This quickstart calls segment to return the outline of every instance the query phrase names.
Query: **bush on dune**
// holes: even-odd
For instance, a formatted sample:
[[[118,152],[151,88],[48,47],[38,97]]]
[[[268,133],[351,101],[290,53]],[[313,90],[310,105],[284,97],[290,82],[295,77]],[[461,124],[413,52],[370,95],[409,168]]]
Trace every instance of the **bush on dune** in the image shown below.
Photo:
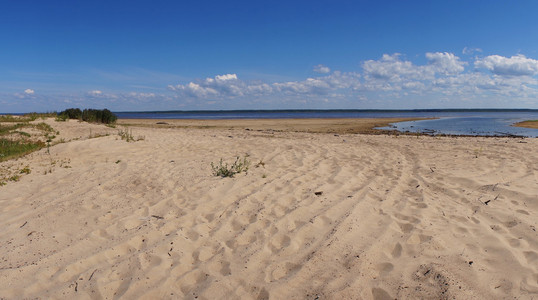
[[[87,109],[81,110],[78,108],[70,108],[59,113],[58,115],[60,120],[65,120],[66,118],[73,119],[77,119],[88,122],[93,123],[98,123],[111,124],[116,122],[117,116],[109,110],[107,109],[100,110],[96,109]]]
[[[64,118],[75,119],[81,119],[82,115],[82,111],[78,108],[69,108],[71,109],[67,109],[59,113],[58,115]]]

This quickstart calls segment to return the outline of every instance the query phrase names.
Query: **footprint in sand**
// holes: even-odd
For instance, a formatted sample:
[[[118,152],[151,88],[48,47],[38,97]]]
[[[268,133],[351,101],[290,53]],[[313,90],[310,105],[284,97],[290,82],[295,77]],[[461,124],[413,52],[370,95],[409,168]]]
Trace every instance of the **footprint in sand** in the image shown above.
[[[228,276],[231,275],[231,271],[230,264],[228,261],[223,261],[220,270],[220,274],[224,276]]]
[[[416,224],[420,223],[420,219],[417,218],[412,216],[408,216],[403,214],[397,213],[395,213],[394,216],[399,219],[404,221],[408,221],[409,223]]]
[[[401,223],[397,222],[400,228],[403,233],[408,233],[412,231],[413,231],[414,227],[415,226],[409,223]]]
[[[414,233],[416,234],[412,234],[407,240],[407,244],[414,245],[420,244],[429,241],[431,238],[431,236],[420,234]]]
[[[384,275],[390,273],[394,268],[393,264],[386,262],[385,262],[377,265],[376,269],[377,269],[379,275]]]
[[[538,253],[533,251],[525,251],[523,253],[526,259],[529,264],[538,264]]]
[[[277,265],[274,270],[270,273],[271,277],[269,281],[268,282],[279,280],[291,274],[296,272],[301,269],[301,265],[287,262],[286,263]],[[267,282],[267,277],[266,280]]]
[[[399,258],[401,255],[402,251],[402,247],[400,243],[397,243],[394,247],[394,248],[391,253],[391,256],[394,258]]]
[[[201,247],[201,248],[193,252],[192,256],[194,260],[195,261],[199,261],[204,262],[210,259],[214,254],[213,250],[209,247]]]
[[[380,288],[373,288],[372,291],[372,296],[374,300],[391,300],[396,298],[390,296],[386,291]]]
[[[290,245],[291,241],[290,237],[286,235],[280,234],[276,234],[270,241],[270,247],[272,252],[275,253],[282,251],[282,250]]]
[[[410,206],[411,204],[411,206],[415,206],[420,209],[423,209],[428,208],[428,205],[424,203],[420,202],[411,202]]]
[[[270,297],[270,295],[268,291],[264,288],[262,288],[257,297],[256,300],[268,300]]]
[[[516,210],[516,212],[522,214],[527,215],[531,215],[525,210]]]

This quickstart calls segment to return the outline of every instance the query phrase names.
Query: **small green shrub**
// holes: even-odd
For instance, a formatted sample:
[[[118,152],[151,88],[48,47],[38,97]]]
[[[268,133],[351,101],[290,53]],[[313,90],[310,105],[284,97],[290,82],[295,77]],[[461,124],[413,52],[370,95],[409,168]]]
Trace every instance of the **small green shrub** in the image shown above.
[[[214,176],[227,177],[232,177],[236,174],[243,172],[247,172],[250,165],[250,160],[249,162],[245,156],[242,161],[238,155],[235,161],[230,167],[227,163],[224,163],[221,157],[218,165],[215,165],[212,161],[211,164],[212,170]]]
[[[24,167],[24,168],[20,170],[20,174],[30,174],[31,172],[31,168],[30,170],[29,166],[28,166]]]
[[[13,181],[15,182],[20,180],[20,176],[18,175],[14,175],[8,178],[9,181]]]
[[[64,114],[60,114],[56,116],[55,121],[60,122],[65,122],[70,119],[69,118],[68,115]]]

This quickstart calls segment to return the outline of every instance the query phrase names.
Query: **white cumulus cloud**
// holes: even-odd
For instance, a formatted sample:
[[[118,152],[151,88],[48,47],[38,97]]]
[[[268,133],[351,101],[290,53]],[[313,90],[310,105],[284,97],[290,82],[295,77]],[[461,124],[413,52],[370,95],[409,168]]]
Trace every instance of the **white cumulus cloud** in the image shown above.
[[[482,49],[478,48],[464,47],[462,51],[462,53],[466,55],[470,55],[478,52],[481,53],[482,51]]]
[[[214,78],[218,81],[223,81],[232,80],[236,80],[238,79],[236,74],[226,74],[224,75],[218,75]]]
[[[193,98],[217,98],[221,96],[235,97],[244,95],[243,91],[245,87],[245,82],[238,80],[238,79],[236,74],[225,74],[223,75],[217,75],[213,78],[207,78],[204,80],[200,80],[196,82],[191,82],[187,84],[169,85],[168,88],[185,96]]]
[[[404,82],[420,80],[433,80],[436,75],[453,75],[464,71],[465,62],[460,61],[460,58],[451,53],[445,52],[438,52],[434,53],[426,53],[427,65],[415,65],[410,61],[401,59],[401,55],[397,53],[390,55],[385,53],[380,60],[367,60],[362,64],[365,76],[370,80],[386,81],[393,82]]]
[[[410,61],[405,61],[400,59],[401,54],[396,53],[391,55],[385,53],[380,60],[366,60],[362,65],[366,77],[373,79],[390,80],[400,80],[401,77],[418,78],[424,78],[424,72]]]
[[[32,95],[36,92],[32,89],[27,89],[23,91],[25,92],[23,93],[30,95]]]
[[[314,66],[314,72],[320,73],[323,74],[330,73],[330,68],[321,64]]]
[[[276,96],[281,94],[289,96],[315,96],[324,95],[334,90],[350,88],[355,89],[360,85],[359,79],[360,75],[356,73],[344,73],[337,71],[332,74],[323,77],[309,78],[299,81],[294,81],[269,83],[257,82],[259,81],[250,82],[244,81],[238,78],[236,74],[217,75],[213,78],[208,78],[185,84],[181,84],[168,86],[170,90],[174,91],[182,97],[211,100],[230,98],[251,97],[258,98],[263,97]]]
[[[483,68],[488,70],[497,75],[512,76],[532,76],[538,74],[538,60],[528,58],[523,55],[516,55],[509,58],[497,55],[491,55],[481,59],[475,60],[475,68]]]
[[[454,74],[459,73],[464,71],[465,62],[460,61],[460,58],[451,53],[445,52],[443,53],[439,52],[434,53],[426,53],[426,57],[431,67],[433,67],[433,71],[439,73],[446,74],[444,75],[450,74]]]

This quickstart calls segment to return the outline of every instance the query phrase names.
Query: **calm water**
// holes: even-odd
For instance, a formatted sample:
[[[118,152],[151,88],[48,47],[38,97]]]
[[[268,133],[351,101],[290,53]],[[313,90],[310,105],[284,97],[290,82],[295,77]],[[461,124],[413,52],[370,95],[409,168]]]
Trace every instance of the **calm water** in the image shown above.
[[[513,115],[511,116],[487,117],[483,116],[469,117],[446,117],[434,120],[415,121],[395,123],[390,127],[380,129],[390,129],[405,132],[407,131],[412,132],[425,133],[434,135],[438,134],[461,135],[505,136],[512,136],[510,135],[529,137],[538,137],[538,129],[533,129],[516,127],[510,126],[520,121],[528,120],[531,118],[521,118]]]
[[[237,119],[320,118],[372,118],[395,117],[416,117],[425,118],[434,117],[440,119],[395,123],[392,127],[382,128],[402,131],[417,132],[433,134],[470,135],[492,135],[499,136],[514,135],[530,137],[538,137],[538,129],[531,129],[514,127],[510,125],[525,120],[538,120],[538,110],[260,110],[245,110],[241,111],[176,111],[154,112],[115,112],[119,118],[164,119]]]

